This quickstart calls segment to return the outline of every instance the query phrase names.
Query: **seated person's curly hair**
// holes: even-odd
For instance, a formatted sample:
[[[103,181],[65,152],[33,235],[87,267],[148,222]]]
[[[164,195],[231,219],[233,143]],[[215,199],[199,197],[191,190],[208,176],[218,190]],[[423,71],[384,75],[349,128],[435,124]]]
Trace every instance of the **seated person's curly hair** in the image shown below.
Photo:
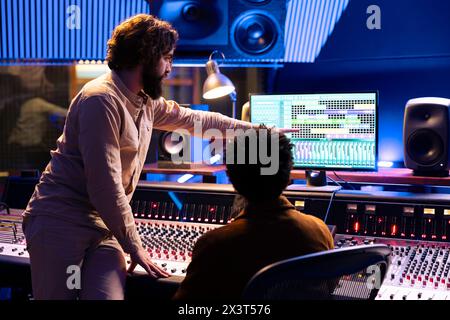
[[[273,200],[279,197],[282,192],[288,185],[293,164],[292,149],[293,146],[285,135],[262,125],[256,130],[257,156],[256,164],[252,164],[250,160],[250,145],[252,132],[248,129],[245,134],[236,136],[233,141],[228,144],[233,144],[234,158],[230,161],[232,159],[227,159],[227,174],[231,182],[238,193],[246,198],[246,200],[251,202]],[[270,167],[271,164],[262,164],[259,150],[261,142],[267,144],[266,152],[268,157],[273,161],[273,152],[279,152],[279,164],[278,171],[272,175],[261,175],[261,168]],[[278,139],[279,145],[278,150],[271,150],[271,138]],[[245,162],[242,164],[237,163],[238,156],[238,152],[245,152]]]

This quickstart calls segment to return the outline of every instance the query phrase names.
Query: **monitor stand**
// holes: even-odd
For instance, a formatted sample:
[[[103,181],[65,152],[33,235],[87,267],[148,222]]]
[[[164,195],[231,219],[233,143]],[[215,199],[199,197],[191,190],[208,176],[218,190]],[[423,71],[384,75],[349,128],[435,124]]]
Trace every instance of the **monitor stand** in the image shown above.
[[[318,187],[327,186],[327,181],[326,172],[323,170],[316,171],[314,170],[305,170],[306,181],[306,185],[309,186]]]
[[[294,191],[313,192],[317,192],[330,193],[335,192],[340,190],[342,188],[339,186],[329,186],[331,185],[317,187],[319,186],[310,186],[302,184],[293,184],[288,186],[285,190],[290,191]]]
[[[293,184],[287,187],[286,190],[294,191],[317,192],[335,192],[341,189],[341,186],[333,186],[327,185],[327,181],[326,174],[324,170],[317,171],[311,170],[305,170],[306,180],[306,185]]]

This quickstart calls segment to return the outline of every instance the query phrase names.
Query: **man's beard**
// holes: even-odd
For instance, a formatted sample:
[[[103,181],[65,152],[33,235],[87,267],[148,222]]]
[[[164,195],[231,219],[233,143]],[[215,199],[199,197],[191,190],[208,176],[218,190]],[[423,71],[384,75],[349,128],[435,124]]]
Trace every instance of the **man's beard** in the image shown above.
[[[162,76],[156,76],[155,73],[152,73],[144,70],[142,79],[144,92],[148,95],[154,100],[158,99],[161,97],[162,93],[162,82],[164,77]],[[146,68],[144,69],[148,70],[151,68]]]

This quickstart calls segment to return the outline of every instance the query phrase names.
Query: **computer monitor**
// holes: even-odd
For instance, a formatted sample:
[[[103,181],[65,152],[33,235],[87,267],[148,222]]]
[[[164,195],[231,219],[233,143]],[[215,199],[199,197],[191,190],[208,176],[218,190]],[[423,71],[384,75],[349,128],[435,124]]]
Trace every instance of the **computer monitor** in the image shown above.
[[[39,181],[39,177],[18,177],[12,176],[7,178],[4,191],[2,197],[0,201],[7,204],[9,208],[21,209],[25,209],[34,191],[36,185]]]
[[[252,123],[260,123],[281,128],[292,128],[299,129],[299,132],[287,134],[294,146],[293,150],[294,168],[309,170],[346,170],[373,171],[377,170],[377,92],[366,92],[362,93],[336,93],[292,94],[250,94],[250,118]]]

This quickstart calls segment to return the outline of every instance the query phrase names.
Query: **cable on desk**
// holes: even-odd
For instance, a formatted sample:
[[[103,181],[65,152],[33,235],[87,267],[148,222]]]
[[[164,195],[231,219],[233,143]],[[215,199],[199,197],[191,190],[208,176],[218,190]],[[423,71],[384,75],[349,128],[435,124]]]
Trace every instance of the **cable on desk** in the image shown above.
[[[10,210],[9,206],[5,203],[4,202],[0,202],[0,211],[2,211],[6,209],[8,215],[10,215]]]
[[[329,202],[326,212],[325,216],[323,220],[326,225],[327,221],[328,216],[331,206],[333,199],[335,195],[338,190],[336,190],[332,192]]]
[[[352,190],[356,190],[351,183],[348,182],[337,174],[334,170],[333,173],[339,180],[342,180],[340,181],[345,183],[343,184],[349,185]],[[331,179],[331,180],[335,181],[332,179]]]

